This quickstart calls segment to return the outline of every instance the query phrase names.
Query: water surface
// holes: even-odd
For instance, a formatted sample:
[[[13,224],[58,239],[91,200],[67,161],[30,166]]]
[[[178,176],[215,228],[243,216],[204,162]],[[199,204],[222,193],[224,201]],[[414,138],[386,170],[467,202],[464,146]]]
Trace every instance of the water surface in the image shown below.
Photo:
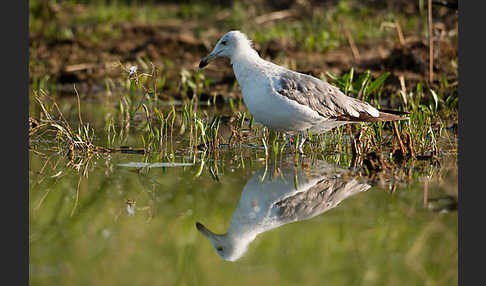
[[[301,156],[297,161],[294,153],[267,160],[263,148],[225,146],[217,156],[208,156],[203,152],[189,153],[181,149],[171,155],[110,153],[70,160],[68,156],[51,151],[49,140],[29,156],[29,212],[30,282],[34,285],[222,285],[230,283],[234,285],[296,284],[317,285],[456,285],[458,280],[457,213],[454,209],[457,195],[457,162],[455,154],[441,154],[440,165],[420,161],[407,170],[410,174],[408,180],[389,178],[378,180],[349,167],[349,154],[335,154],[331,156]],[[100,131],[96,140],[102,144],[106,141],[103,128],[106,113],[98,110],[114,106],[105,103],[105,107],[86,108],[82,116]],[[226,234],[222,251],[211,234]],[[78,115],[71,106],[73,123]],[[137,142],[135,133],[127,142]]]

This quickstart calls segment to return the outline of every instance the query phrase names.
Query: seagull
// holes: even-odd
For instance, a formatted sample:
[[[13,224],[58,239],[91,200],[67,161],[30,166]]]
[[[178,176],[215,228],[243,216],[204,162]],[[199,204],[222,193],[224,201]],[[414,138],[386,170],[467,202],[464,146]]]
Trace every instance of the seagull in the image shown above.
[[[298,134],[302,137],[309,131],[314,134],[324,133],[336,127],[350,123],[404,120],[409,118],[401,116],[405,112],[395,111],[380,111],[368,103],[346,95],[333,85],[312,76],[296,72],[262,59],[252,45],[251,40],[243,33],[239,31],[229,31],[217,43],[211,53],[206,56],[200,61],[199,68],[203,68],[216,58],[225,57],[230,59],[234,74],[240,86],[245,104],[255,120],[272,130],[284,132],[291,135]],[[299,152],[303,153],[302,147],[305,139],[297,146]]]
[[[285,164],[278,166],[280,170],[277,177],[267,174],[267,169],[273,170],[277,166],[264,167],[255,172],[247,182],[243,189],[240,199],[231,219],[230,226],[224,234],[215,234],[200,222],[196,222],[196,229],[209,240],[217,254],[227,261],[235,261],[241,258],[248,249],[249,245],[258,235],[287,224],[310,219],[330,210],[336,207],[344,200],[357,194],[368,190],[371,186],[351,175],[345,170],[324,161],[315,161],[310,169],[305,170],[294,166],[294,160],[286,160]]]

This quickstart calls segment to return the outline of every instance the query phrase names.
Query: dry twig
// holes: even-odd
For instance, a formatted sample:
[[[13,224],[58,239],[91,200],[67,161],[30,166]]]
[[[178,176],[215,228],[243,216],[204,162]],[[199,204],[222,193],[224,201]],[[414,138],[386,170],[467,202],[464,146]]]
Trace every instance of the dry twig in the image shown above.
[[[256,24],[262,24],[266,22],[274,21],[275,20],[279,20],[290,17],[296,14],[296,11],[292,9],[288,9],[286,10],[276,11],[256,17],[254,21],[255,21]]]
[[[432,5],[431,0],[428,0],[428,28],[429,56],[429,82],[432,83],[434,77],[433,72],[433,34],[432,24],[433,26],[432,19]]]

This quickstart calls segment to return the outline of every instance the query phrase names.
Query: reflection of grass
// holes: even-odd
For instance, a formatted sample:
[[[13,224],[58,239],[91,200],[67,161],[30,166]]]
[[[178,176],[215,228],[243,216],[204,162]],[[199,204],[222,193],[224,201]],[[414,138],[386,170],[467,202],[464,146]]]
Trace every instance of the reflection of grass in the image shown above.
[[[29,229],[30,279],[35,285],[49,285],[58,283],[63,285],[94,284],[112,285],[165,284],[183,284],[218,285],[230,280],[234,285],[249,285],[255,281],[272,283],[318,285],[325,283],[335,285],[457,285],[457,213],[439,214],[423,210],[420,183],[412,183],[398,189],[393,195],[377,187],[347,200],[336,208],[311,220],[287,225],[260,235],[250,246],[248,253],[237,263],[224,262],[216,255],[206,239],[194,229],[194,221],[204,220],[218,233],[225,231],[239,199],[243,186],[254,170],[264,167],[263,161],[256,161],[251,153],[236,161],[233,154],[229,153],[219,161],[221,181],[213,181],[208,167],[203,169],[201,176],[195,177],[200,167],[152,169],[140,173],[117,167],[117,163],[128,159],[122,155],[114,155],[110,160],[98,159],[89,167],[89,180],[83,180],[80,185],[80,199],[76,212],[71,216],[79,174],[69,169],[60,178],[51,176],[64,166],[65,160],[54,162],[43,168],[45,161],[33,153],[30,158],[30,225]],[[135,215],[129,215],[126,210],[126,201],[136,201]],[[442,192],[431,184],[432,196]]]

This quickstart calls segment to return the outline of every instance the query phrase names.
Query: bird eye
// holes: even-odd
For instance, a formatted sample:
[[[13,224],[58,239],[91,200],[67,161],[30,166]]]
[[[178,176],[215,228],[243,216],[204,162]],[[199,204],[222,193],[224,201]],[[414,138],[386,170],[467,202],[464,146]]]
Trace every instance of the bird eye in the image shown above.
[[[217,247],[218,252],[219,251],[222,251],[223,249],[223,247]]]
[[[221,43],[222,45],[226,45],[227,43],[226,39],[225,41],[224,39]]]

